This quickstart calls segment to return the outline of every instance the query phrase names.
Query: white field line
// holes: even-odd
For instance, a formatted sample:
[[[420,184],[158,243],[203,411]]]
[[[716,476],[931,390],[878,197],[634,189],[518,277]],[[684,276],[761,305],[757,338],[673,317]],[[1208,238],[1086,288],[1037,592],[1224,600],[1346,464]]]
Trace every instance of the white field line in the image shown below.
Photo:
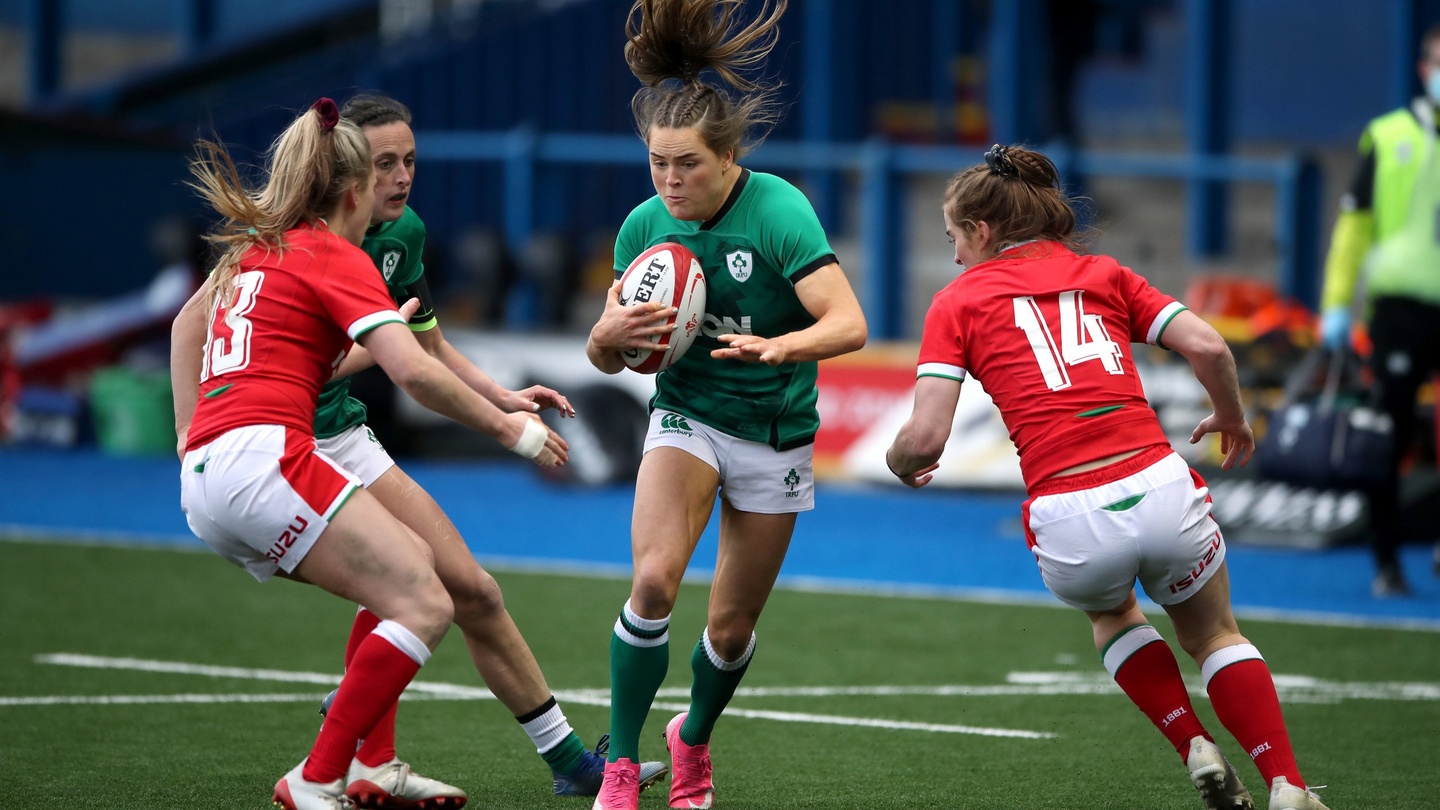
[[[229,678],[329,684],[339,683],[339,677],[322,673],[224,667],[129,658],[116,658],[61,653],[34,656],[36,664],[43,664],[184,674]],[[935,724],[867,718],[728,708],[724,712],[733,716],[788,722],[804,722],[820,724],[1034,739],[1048,739],[1057,736],[1051,733],[1014,729]],[[148,703],[265,702],[260,695],[174,695],[170,696],[125,696],[0,698],[0,705],[47,705],[81,703],[119,704],[124,703]],[[487,689],[435,682],[412,682],[405,692],[429,699],[477,700],[495,697]],[[555,697],[570,703],[609,706],[608,689],[602,696],[598,690],[556,690]],[[654,707],[661,710],[686,711],[689,704],[656,703]],[[302,696],[279,695],[274,702],[293,702]],[[318,701],[321,696],[307,696]]]
[[[1012,672],[1001,685],[742,687],[735,696],[749,698],[867,696],[989,697],[1003,696],[1120,695],[1120,690],[1105,673],[1069,672]],[[337,685],[340,676],[313,672],[228,667],[150,660],[61,653],[34,656],[37,664],[116,669],[225,678]],[[1282,703],[1335,703],[1348,700],[1440,701],[1440,682],[1337,682],[1306,676],[1277,675],[1273,678]],[[246,703],[319,701],[321,694],[181,694],[177,695],[0,697],[0,706],[87,704],[202,703]],[[727,707],[728,715],[758,719],[1038,739],[1054,736],[1040,732],[746,709]],[[495,696],[485,688],[439,682],[415,681],[406,689],[405,699],[492,700]],[[556,698],[568,703],[608,707],[609,689],[556,690]],[[687,689],[660,689],[656,699],[682,700],[688,697]],[[682,711],[689,707],[686,703],[656,703],[656,709]],[[1198,698],[1208,697],[1198,682],[1188,682],[1189,692]]]

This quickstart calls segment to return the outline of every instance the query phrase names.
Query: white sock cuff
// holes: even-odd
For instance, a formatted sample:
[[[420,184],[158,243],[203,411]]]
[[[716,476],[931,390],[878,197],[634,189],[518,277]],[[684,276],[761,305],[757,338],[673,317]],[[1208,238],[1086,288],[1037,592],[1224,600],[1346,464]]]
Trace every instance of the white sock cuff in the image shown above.
[[[708,633],[708,626],[702,633],[702,642],[704,650],[710,663],[718,670],[724,672],[732,672],[745,666],[752,658],[756,643],[756,635],[752,632],[746,648],[740,658],[732,662],[727,662],[715,651]]]
[[[657,647],[668,643],[668,635],[669,615],[659,619],[647,619],[640,617],[632,610],[631,603],[627,600],[620,616],[616,621],[614,631],[616,636],[623,642],[635,647],[648,648]]]
[[[382,620],[372,633],[383,637],[398,649],[409,657],[419,666],[423,667],[430,657],[431,651],[422,641],[404,626],[393,620]]]
[[[1102,654],[1103,664],[1113,679],[1126,661],[1143,647],[1155,642],[1164,642],[1163,638],[1151,625],[1135,625],[1121,632],[1108,643]]]
[[[1207,691],[1212,678],[1222,669],[1233,664],[1248,660],[1257,660],[1264,661],[1263,657],[1255,646],[1247,643],[1230,646],[1216,651],[1209,656],[1201,666],[1202,682]]]
[[[544,754],[565,740],[573,730],[558,703],[537,717],[522,723],[522,727],[535,745],[538,753]]]

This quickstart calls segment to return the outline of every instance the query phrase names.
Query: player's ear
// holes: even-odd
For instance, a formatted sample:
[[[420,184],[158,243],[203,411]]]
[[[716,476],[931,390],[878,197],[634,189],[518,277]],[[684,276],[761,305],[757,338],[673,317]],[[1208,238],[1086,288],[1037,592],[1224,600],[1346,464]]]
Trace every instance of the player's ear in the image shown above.
[[[989,225],[984,220],[978,220],[973,222],[973,235],[976,246],[982,251],[990,247],[991,238],[993,234]]]

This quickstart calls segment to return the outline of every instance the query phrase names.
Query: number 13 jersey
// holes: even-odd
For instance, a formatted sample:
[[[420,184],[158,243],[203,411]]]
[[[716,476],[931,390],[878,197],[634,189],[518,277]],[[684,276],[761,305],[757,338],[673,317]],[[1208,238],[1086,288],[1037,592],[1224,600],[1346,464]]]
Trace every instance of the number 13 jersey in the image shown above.
[[[187,450],[207,443],[230,429],[257,424],[278,424],[313,436],[313,420],[320,387],[329,380],[355,339],[383,323],[403,322],[380,276],[364,251],[321,226],[301,225],[286,232],[284,253],[255,246],[242,256],[230,293],[212,311],[204,352],[199,400],[187,440]]]
[[[997,405],[1018,452],[1027,489],[1069,467],[1127,451],[1169,442],[1146,398],[1128,347],[1133,341],[1159,345],[1163,328],[1185,307],[1109,256],[1080,256],[1056,242],[1031,242],[1016,246],[967,270],[935,295],[926,318],[916,375],[964,380],[968,374],[978,379]]]

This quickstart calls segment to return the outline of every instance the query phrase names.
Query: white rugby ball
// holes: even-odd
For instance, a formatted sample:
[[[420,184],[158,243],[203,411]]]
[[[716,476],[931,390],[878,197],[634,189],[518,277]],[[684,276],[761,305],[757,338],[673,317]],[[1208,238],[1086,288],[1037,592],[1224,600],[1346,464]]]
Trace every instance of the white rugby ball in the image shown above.
[[[652,301],[659,301],[678,310],[665,323],[678,326],[674,331],[649,338],[656,348],[649,350],[628,348],[621,353],[627,366],[637,372],[649,374],[657,373],[678,361],[690,347],[699,333],[706,306],[706,280],[701,266],[694,253],[679,243],[667,242],[652,246],[636,257],[622,274],[619,300],[622,305],[631,306]]]

